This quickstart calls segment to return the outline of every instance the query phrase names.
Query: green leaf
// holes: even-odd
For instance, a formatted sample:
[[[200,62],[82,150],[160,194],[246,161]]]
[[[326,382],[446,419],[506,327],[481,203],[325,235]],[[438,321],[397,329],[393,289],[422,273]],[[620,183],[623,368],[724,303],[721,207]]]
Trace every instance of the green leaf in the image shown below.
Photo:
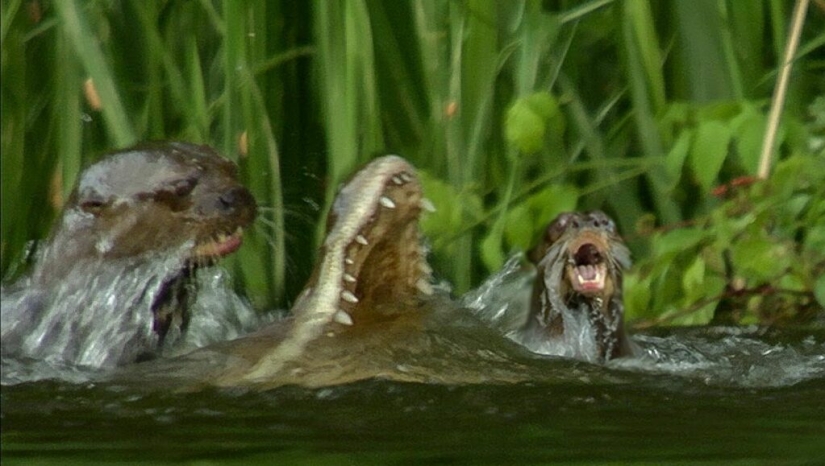
[[[559,106],[557,100],[549,93],[545,91],[532,94],[524,99],[525,102],[531,110],[542,118],[545,122],[560,114]]]
[[[488,270],[497,270],[503,265],[506,259],[501,247],[502,241],[502,231],[498,228],[492,228],[482,241],[480,247],[481,257],[484,264]]]
[[[526,250],[532,247],[532,243],[544,229],[546,225],[562,212],[571,211],[576,208],[579,196],[579,191],[574,185],[551,185],[546,188],[532,195],[511,209],[507,214],[507,221],[504,230],[504,234],[510,247]]]
[[[421,223],[422,231],[434,241],[434,247],[439,248],[446,246],[445,242],[451,239],[468,224],[476,223],[481,217],[482,211],[482,204],[478,196],[468,191],[459,191],[443,181],[429,175],[425,172],[419,170],[419,177],[422,183],[424,192],[436,207],[436,211],[423,216]]]
[[[710,300],[698,309],[688,314],[682,318],[675,320],[671,323],[679,325],[707,325],[714,316],[718,301],[712,298],[719,296],[725,287],[725,280],[718,276],[708,274],[705,278],[701,291],[701,295],[697,294],[697,298],[693,300],[689,300],[685,305],[687,306],[692,305],[706,299]]]
[[[814,294],[817,301],[821,306],[825,307],[825,275],[820,275],[815,284],[814,289]]]
[[[820,224],[818,225],[812,225],[807,231],[805,236],[804,245],[805,253],[815,259],[825,257],[825,225]]]
[[[650,318],[657,315],[650,306],[651,298],[651,277],[646,277],[642,280],[637,273],[631,273],[624,276],[624,293],[625,315],[627,319]]]
[[[690,147],[690,142],[693,136],[693,131],[686,130],[681,133],[672,147],[666,156],[664,166],[668,181],[666,187],[670,192],[676,187],[680,180],[685,160],[688,154]]]
[[[741,113],[731,121],[731,126],[736,142],[738,157],[749,175],[756,175],[758,168],[762,142],[765,132],[767,118],[750,105],[746,105]]]
[[[538,92],[515,101],[507,111],[505,126],[505,139],[523,153],[530,154],[538,151],[543,147],[548,124],[551,120],[555,122],[560,119],[560,112],[557,100],[549,92]],[[563,131],[563,126],[557,123],[553,125],[554,132]]]
[[[535,111],[530,106],[525,100],[518,100],[508,109],[505,124],[505,137],[509,143],[516,147],[521,153],[535,153],[543,147],[546,124],[544,119]]]
[[[703,296],[702,286],[704,282],[706,263],[702,257],[697,257],[689,267],[685,271],[682,280],[682,285],[685,293],[690,299],[695,299]]]
[[[783,245],[775,243],[766,238],[753,237],[743,239],[732,244],[732,259],[736,273],[747,277],[751,277],[758,282],[771,282],[777,277],[784,274],[790,265],[791,256],[788,250]]]
[[[667,105],[665,112],[658,120],[659,129],[663,139],[663,143],[670,144],[674,138],[682,134],[684,129],[688,123],[690,111],[689,105],[683,102],[675,102]]]
[[[709,192],[717,177],[728,152],[728,148],[731,138],[731,131],[726,125],[718,121],[711,120],[701,123],[697,128],[690,155],[691,168],[697,180],[705,192]]]
[[[655,238],[654,243],[654,256],[659,260],[668,260],[679,253],[694,247],[710,235],[706,230],[693,227],[688,227],[669,231],[662,234]]]
[[[504,234],[508,244],[523,250],[529,249],[536,236],[536,226],[537,220],[534,212],[531,212],[530,206],[526,201],[515,206],[508,211],[506,218],[507,218]]]

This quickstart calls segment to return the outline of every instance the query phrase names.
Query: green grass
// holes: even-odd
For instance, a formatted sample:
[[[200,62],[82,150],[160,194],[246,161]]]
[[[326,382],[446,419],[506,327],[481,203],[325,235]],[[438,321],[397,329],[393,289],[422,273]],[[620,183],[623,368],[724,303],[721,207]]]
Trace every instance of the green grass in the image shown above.
[[[427,194],[441,210],[424,221],[436,270],[462,293],[498,267],[511,250],[526,248],[544,224],[562,209],[603,209],[617,219],[638,260],[655,256],[657,237],[639,226],[663,228],[702,221],[721,205],[710,189],[740,176],[753,174],[769,101],[785,42],[792,7],[779,0],[760,2],[697,1],[690,4],[641,0],[541,1],[436,0],[303,2],[254,0],[86,1],[2,0],[2,236],[0,265],[7,279],[19,272],[28,241],[44,237],[79,171],[107,151],[150,139],[178,139],[209,144],[239,163],[245,181],[265,209],[241,252],[227,262],[242,289],[260,309],[288,305],[309,274],[324,223],[322,218],[340,180],[377,154],[397,153],[411,160],[425,175]],[[779,155],[822,154],[822,128],[815,123],[824,110],[811,103],[825,92],[825,17],[812,6],[795,63],[780,135]],[[83,96],[85,80],[92,79],[103,106],[95,110]],[[641,314],[671,312],[665,305]]]

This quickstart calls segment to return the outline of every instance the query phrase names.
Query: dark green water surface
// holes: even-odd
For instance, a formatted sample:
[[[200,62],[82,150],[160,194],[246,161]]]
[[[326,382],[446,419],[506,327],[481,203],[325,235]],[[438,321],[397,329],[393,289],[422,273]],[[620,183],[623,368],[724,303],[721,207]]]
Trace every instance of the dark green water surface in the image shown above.
[[[131,463],[220,464],[650,464],[825,464],[825,378],[813,378],[787,386],[768,388],[710,386],[701,379],[668,374],[630,373],[623,384],[591,383],[447,386],[369,381],[351,385],[313,390],[291,387],[260,393],[241,390],[210,390],[191,394],[147,393],[123,385],[42,381],[2,387],[2,463],[8,465]]]

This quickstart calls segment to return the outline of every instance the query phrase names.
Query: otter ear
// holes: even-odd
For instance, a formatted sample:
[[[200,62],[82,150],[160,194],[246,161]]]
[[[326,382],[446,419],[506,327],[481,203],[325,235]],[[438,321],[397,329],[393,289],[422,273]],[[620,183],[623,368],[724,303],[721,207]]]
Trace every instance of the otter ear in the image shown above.
[[[576,213],[566,212],[557,216],[555,220],[548,225],[545,232],[545,240],[550,244],[554,243],[559,240],[569,227],[579,228],[579,222]]]

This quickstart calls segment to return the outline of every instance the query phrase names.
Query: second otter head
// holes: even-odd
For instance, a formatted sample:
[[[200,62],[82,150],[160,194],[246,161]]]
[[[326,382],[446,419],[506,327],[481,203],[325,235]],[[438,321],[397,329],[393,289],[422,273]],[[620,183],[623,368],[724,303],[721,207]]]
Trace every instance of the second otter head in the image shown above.
[[[532,305],[532,318],[528,323],[540,346],[542,341],[554,343],[552,352],[595,361],[602,361],[633,352],[623,329],[622,279],[623,269],[630,267],[630,252],[618,234],[614,222],[600,210],[586,213],[563,213],[547,226],[543,240],[529,255],[539,270],[534,285]]]
[[[630,263],[629,252],[618,234],[615,224],[606,214],[598,210],[586,213],[570,212],[561,214],[547,226],[543,240],[530,254],[531,260],[537,264],[544,261],[546,265],[564,263],[564,271],[562,282],[557,285],[565,292],[577,294],[588,299],[600,298],[606,303],[621,286],[621,269],[629,267]]]
[[[60,274],[80,262],[106,260],[151,258],[158,254],[181,254],[186,261],[197,263],[207,262],[232,252],[240,247],[243,229],[253,222],[256,215],[256,203],[250,192],[238,182],[236,166],[208,147],[176,142],[134,148],[115,153],[93,165],[83,172],[65,208],[59,224],[54,228],[44,260],[51,274]]]

